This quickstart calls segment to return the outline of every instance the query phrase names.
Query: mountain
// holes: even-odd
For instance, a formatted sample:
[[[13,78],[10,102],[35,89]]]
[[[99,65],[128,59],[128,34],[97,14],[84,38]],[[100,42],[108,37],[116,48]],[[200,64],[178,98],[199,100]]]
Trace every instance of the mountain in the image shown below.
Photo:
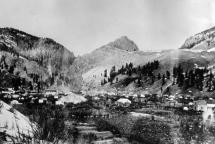
[[[31,81],[36,87],[38,79],[42,80],[42,84],[43,84],[45,88],[54,87],[70,89],[79,85],[77,79],[79,76],[75,73],[73,68],[70,68],[74,62],[75,58],[74,54],[64,47],[64,46],[49,38],[43,38],[31,35],[16,29],[10,28],[0,28],[0,60],[1,58],[0,64],[3,65],[5,63],[9,68],[5,68],[2,66],[2,68],[7,70],[12,66],[14,70],[11,74],[15,75],[17,74],[21,77],[26,79],[26,81]]]
[[[215,27],[197,34],[187,39],[180,49],[171,50],[167,50],[159,52],[148,52],[140,51],[136,44],[126,36],[123,36],[98,48],[90,53],[81,56],[75,57],[73,53],[68,50],[64,46],[49,38],[43,38],[31,35],[21,31],[11,28],[0,28],[0,69],[1,67],[0,76],[0,87],[14,87],[14,85],[21,83],[29,88],[29,82],[35,89],[42,88],[56,88],[60,90],[67,91],[73,90],[78,91],[82,90],[87,91],[93,89],[111,89],[117,86],[108,84],[101,86],[101,81],[104,80],[104,71],[107,70],[108,77],[113,66],[118,70],[127,63],[133,63],[134,67],[142,66],[147,63],[156,60],[160,61],[160,66],[155,72],[155,74],[162,73],[160,74],[165,74],[167,70],[172,71],[173,67],[180,64],[185,70],[189,70],[195,67],[205,67],[214,65],[215,61],[215,54],[213,51],[213,47],[215,44],[213,40],[215,29]],[[132,82],[127,86],[123,88],[137,89]],[[119,76],[122,83],[130,77],[124,76]],[[17,81],[21,78],[21,82]]]
[[[69,65],[73,62],[75,58],[73,53],[66,49],[65,47],[51,39],[47,38],[40,38],[12,28],[1,28],[0,31],[0,43],[5,46],[8,47],[8,51],[12,50],[13,52],[18,54],[23,57],[37,62],[44,66],[50,65],[58,68],[62,68],[62,66]]]
[[[128,39],[128,38],[127,36],[123,36],[114,41],[109,43],[108,46],[116,48],[127,51],[131,52],[135,51],[139,51],[139,50],[137,46],[132,40]]]
[[[83,82],[83,89],[91,89],[99,87],[103,78],[103,74],[106,68],[109,74],[111,67],[115,65],[117,69],[121,67],[123,65],[131,62],[135,64],[133,65],[141,65],[146,63],[149,61],[156,59],[159,55],[157,52],[144,52],[140,51],[134,42],[125,36],[123,36],[118,39],[103,46],[95,50],[90,53],[76,58],[73,64],[73,66],[78,72],[82,74]]]
[[[189,49],[202,51],[206,51],[210,52],[215,51],[215,27],[213,27],[211,28],[206,30],[202,32],[195,34],[195,35],[188,38],[181,47],[181,49]]]
[[[144,91],[145,88],[147,88],[153,93],[158,93],[160,90],[160,82],[155,82],[154,85],[147,85],[143,88],[137,87],[134,81],[137,77],[136,75],[129,76],[127,75],[117,75],[118,83],[116,83],[116,79],[114,80],[114,84],[110,84],[109,82],[101,87],[101,81],[108,78],[104,78],[104,72],[106,69],[109,78],[110,71],[113,66],[115,66],[117,70],[127,63],[133,62],[134,67],[142,66],[147,63],[156,60],[160,61],[160,65],[158,69],[153,72],[156,76],[159,72],[161,75],[165,74],[168,69],[172,74],[173,67],[181,65],[184,70],[188,71],[194,68],[198,67],[202,68],[207,67],[215,63],[215,54],[209,46],[204,49],[202,47],[197,50],[196,43],[204,43],[204,40],[198,42],[194,40],[201,36],[211,34],[215,28],[214,28],[195,35],[195,38],[192,37],[187,39],[184,44],[180,49],[167,50],[159,52],[146,52],[140,51],[134,42],[125,36],[124,36],[97,49],[88,54],[76,58],[73,64],[77,72],[81,74],[83,79],[82,88],[83,91],[95,90],[96,91],[106,91],[113,90],[120,87],[121,90],[130,91]],[[125,81],[127,84],[127,81],[130,81],[128,85],[124,85]],[[212,47],[213,43],[212,40],[210,46]]]

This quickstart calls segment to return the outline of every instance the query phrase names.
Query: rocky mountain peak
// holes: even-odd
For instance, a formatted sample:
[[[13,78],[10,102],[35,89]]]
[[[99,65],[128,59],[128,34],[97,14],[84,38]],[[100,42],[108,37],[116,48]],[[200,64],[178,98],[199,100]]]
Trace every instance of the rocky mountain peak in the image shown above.
[[[123,50],[131,52],[134,51],[139,51],[139,50],[136,44],[126,36],[123,36],[110,43],[107,45],[109,46]]]

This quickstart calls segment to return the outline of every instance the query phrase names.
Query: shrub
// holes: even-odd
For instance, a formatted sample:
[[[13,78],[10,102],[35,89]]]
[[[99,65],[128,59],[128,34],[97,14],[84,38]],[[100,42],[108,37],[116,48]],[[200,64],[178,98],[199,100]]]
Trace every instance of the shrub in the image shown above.
[[[132,129],[130,139],[135,140],[142,143],[153,144],[168,144],[172,143],[170,132],[170,128],[166,123],[159,121],[151,121],[150,119],[142,118],[138,120],[137,120]]]
[[[0,104],[0,114],[1,112],[1,111],[3,107],[3,103],[1,101]]]
[[[94,134],[90,133],[88,134],[83,136],[83,137],[87,142],[87,143],[91,144],[89,143],[93,143],[91,142],[97,139],[97,136]]]
[[[96,120],[96,126],[98,131],[110,131],[114,134],[116,135],[120,135],[120,130],[119,132],[118,128],[111,124],[107,121],[103,119],[100,119]]]
[[[193,140],[197,141],[195,142],[198,143],[204,143],[205,139],[206,141],[206,135],[208,134],[204,133],[204,126],[202,124],[202,119],[198,119],[197,117],[191,116],[183,116],[183,117],[180,122],[180,127],[179,132],[180,130],[181,135],[185,141],[186,143],[190,143]],[[215,133],[214,132],[212,128],[209,128],[209,132]]]
[[[0,132],[0,143],[4,143],[6,140],[6,133],[4,132]]]
[[[15,114],[15,109],[14,108],[10,108],[9,111],[10,112],[14,114]]]
[[[62,107],[53,105],[41,105],[35,106],[19,105],[21,106],[16,106],[17,110],[21,112],[25,112],[23,113],[28,115],[26,116],[31,116],[31,119],[32,121],[37,123],[39,127],[39,131],[35,131],[35,138],[41,140],[49,141],[51,142],[59,140],[62,140],[67,138],[65,134],[65,126],[64,122],[65,118],[64,113]]]
[[[92,111],[92,104],[87,101],[87,102],[80,103],[73,106],[72,105],[67,107],[67,108],[70,112],[69,113],[69,118],[70,118],[77,121],[85,122],[90,115],[91,117]]]

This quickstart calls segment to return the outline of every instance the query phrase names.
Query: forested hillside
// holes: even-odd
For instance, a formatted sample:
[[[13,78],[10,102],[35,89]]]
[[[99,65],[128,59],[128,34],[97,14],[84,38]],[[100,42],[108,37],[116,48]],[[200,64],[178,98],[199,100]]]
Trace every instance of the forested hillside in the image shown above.
[[[33,86],[33,89],[42,90],[51,87],[60,88],[63,90],[70,90],[74,88],[80,88],[79,80],[77,80],[78,76],[71,67],[75,58],[74,54],[65,48],[65,47],[51,39],[47,38],[40,38],[12,28],[0,28],[0,45],[1,53],[0,51],[1,65],[2,65],[1,70],[7,74],[3,74],[2,79],[3,79],[2,83],[8,82],[8,85],[11,85],[9,77],[13,77],[14,76],[18,77],[29,84]],[[3,83],[0,87],[4,87]],[[24,86],[25,84],[20,84]]]

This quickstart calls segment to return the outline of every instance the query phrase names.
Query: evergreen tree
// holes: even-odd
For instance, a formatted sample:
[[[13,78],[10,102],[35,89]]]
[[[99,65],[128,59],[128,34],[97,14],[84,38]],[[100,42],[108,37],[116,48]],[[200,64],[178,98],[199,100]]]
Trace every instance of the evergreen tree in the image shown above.
[[[118,77],[116,77],[116,84],[118,81]]]
[[[116,70],[115,66],[113,66],[110,72],[110,80],[111,84],[112,84],[114,77],[115,79],[116,74]]]
[[[133,64],[134,63],[130,62],[129,67],[129,69],[132,69],[133,68]]]
[[[171,72],[167,71],[166,72],[167,79],[170,79],[170,73]]]
[[[184,81],[184,88],[185,90],[189,88],[189,80],[187,76]]]
[[[177,77],[179,78],[178,81],[178,86],[181,87],[182,87],[184,83],[184,78],[185,80],[184,75],[185,74],[181,74]]]
[[[9,73],[13,74],[14,70],[14,66],[12,65],[11,65],[8,71]]]
[[[159,81],[161,78],[161,74],[159,73],[157,77]]]
[[[138,77],[138,81],[137,82],[138,86],[141,86],[141,77]]]
[[[151,79],[151,83],[152,85],[155,81],[155,77],[156,76],[152,75]]]
[[[104,77],[107,77],[107,69],[105,69],[104,72]]]
[[[189,79],[188,77],[189,81],[189,87],[190,87],[194,86],[195,82],[195,75],[193,71],[194,70],[190,70],[189,75]]]
[[[178,74],[177,73],[178,69],[177,71],[177,67],[174,67],[173,70],[173,77],[176,78]]]
[[[162,87],[165,83],[165,74],[163,74],[162,79]]]
[[[104,80],[104,84],[108,83],[107,82],[105,78]]]

